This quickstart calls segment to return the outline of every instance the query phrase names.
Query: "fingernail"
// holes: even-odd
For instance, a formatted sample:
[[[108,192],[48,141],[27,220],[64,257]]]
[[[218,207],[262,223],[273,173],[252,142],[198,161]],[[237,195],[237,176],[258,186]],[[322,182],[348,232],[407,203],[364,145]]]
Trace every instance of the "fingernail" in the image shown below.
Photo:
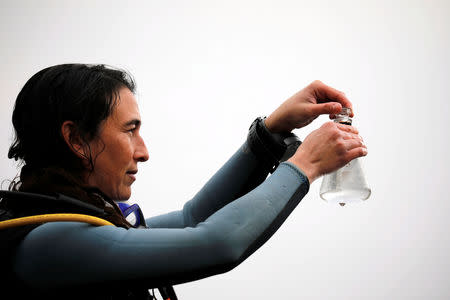
[[[363,148],[363,155],[367,155],[368,154],[368,150],[365,148]]]

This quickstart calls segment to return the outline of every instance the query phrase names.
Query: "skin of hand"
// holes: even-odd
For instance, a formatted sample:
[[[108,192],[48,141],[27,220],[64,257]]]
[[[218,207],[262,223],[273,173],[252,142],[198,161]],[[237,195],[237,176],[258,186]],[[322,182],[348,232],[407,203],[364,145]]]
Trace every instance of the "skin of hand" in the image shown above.
[[[285,132],[289,132],[294,129],[303,127],[309,124],[321,114],[329,114],[331,119],[342,110],[342,107],[352,108],[352,104],[347,98],[344,93],[326,85],[320,81],[316,80],[306,87],[295,94],[280,105],[270,116],[265,119],[265,124],[268,130],[273,133]],[[351,115],[353,118],[353,109]]]
[[[308,178],[311,183],[320,176],[334,171],[342,167],[355,158],[367,155],[367,149],[362,139],[358,134],[358,130],[355,127],[332,122],[327,122],[318,129],[310,133],[303,142],[296,152],[288,161],[294,164],[302,170]]]

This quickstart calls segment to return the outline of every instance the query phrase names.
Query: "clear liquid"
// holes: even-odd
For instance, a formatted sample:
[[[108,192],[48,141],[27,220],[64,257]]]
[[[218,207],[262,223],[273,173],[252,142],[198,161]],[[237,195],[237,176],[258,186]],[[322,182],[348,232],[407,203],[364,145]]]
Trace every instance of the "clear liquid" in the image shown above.
[[[345,190],[341,191],[334,191],[326,192],[320,195],[322,199],[332,204],[339,204],[343,206],[347,203],[356,203],[361,202],[369,197],[370,193],[370,190]]]
[[[359,159],[355,159],[340,169],[332,173],[325,175],[320,190],[320,197],[327,202],[343,206],[347,203],[356,203],[368,199],[371,193],[371,191],[367,184]]]

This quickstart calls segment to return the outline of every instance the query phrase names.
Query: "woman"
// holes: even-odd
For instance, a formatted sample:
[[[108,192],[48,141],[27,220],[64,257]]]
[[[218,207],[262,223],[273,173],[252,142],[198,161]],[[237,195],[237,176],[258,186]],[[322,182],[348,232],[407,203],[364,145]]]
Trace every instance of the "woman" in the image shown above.
[[[50,67],[35,74],[24,86],[17,98],[13,114],[13,122],[16,138],[9,151],[8,156],[23,163],[19,179],[10,186],[14,193],[5,193],[0,204],[4,220],[43,213],[64,212],[79,212],[103,218],[117,226],[93,226],[80,222],[50,222],[0,230],[0,238],[13,240],[11,236],[20,236],[14,240],[15,246],[8,249],[12,280],[21,290],[48,296],[69,295],[107,297],[130,298],[149,298],[148,289],[191,281],[231,270],[259,248],[279,227],[308,191],[310,185],[318,176],[335,170],[354,159],[368,153],[355,127],[329,122],[310,134],[287,161],[277,166],[287,147],[276,137],[309,124],[320,114],[336,114],[344,107],[352,106],[343,93],[316,81],[287,100],[266,119],[257,119],[251,126],[247,140],[191,201],[186,203],[182,210],[144,220],[137,224],[130,224],[115,201],[128,199],[138,171],[138,163],[147,161],[149,154],[140,133],[141,118],[134,94],[135,86],[130,76],[123,71],[98,65],[67,64]],[[84,205],[73,205],[77,200]],[[269,172],[274,173],[266,179]]]

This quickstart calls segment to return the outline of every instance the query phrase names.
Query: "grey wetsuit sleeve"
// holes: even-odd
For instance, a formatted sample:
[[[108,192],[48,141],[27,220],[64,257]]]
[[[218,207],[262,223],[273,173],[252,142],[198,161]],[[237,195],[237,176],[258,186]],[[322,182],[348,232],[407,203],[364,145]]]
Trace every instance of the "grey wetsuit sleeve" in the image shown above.
[[[146,219],[146,223],[153,228],[183,228],[189,226],[194,226],[208,217],[216,211],[232,201],[252,190],[266,179],[270,171],[261,164],[250,150],[246,141],[231,158],[225,163],[193,198],[185,204],[182,210],[168,213]]]
[[[81,223],[71,222],[60,222],[44,224],[31,231],[19,245],[13,262],[15,274],[26,283],[34,287],[45,288],[73,287],[79,285],[126,283],[129,282],[150,288],[165,285],[170,285],[190,281],[225,272],[235,267],[266,242],[281,225],[307,192],[309,188],[308,180],[295,166],[288,163],[282,163],[272,175],[256,188],[220,209],[194,227],[176,228],[125,229],[112,226],[96,227]]]

